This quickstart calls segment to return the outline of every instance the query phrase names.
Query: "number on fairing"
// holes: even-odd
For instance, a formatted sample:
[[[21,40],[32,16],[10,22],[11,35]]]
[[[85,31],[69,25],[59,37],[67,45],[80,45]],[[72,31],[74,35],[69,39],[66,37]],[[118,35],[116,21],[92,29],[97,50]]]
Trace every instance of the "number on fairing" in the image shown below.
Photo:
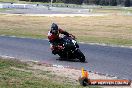
[[[74,40],[71,41],[75,44],[77,42]]]

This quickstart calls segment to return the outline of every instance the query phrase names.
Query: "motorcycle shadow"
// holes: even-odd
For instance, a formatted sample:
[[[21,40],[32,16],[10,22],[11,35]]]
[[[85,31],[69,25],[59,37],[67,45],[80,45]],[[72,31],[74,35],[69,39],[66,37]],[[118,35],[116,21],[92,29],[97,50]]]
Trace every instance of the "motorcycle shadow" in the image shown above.
[[[63,58],[62,58],[58,57],[60,58],[55,59],[61,61],[74,62],[80,62],[80,61],[76,59]],[[82,63],[88,63],[86,60],[85,62],[81,62]]]

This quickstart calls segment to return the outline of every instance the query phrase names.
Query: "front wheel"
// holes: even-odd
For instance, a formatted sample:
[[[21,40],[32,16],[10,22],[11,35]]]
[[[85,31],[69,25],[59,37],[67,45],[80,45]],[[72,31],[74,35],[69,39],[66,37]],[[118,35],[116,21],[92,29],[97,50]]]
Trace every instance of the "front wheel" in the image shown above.
[[[66,58],[66,55],[64,53],[60,52],[57,54],[61,57],[59,58]]]
[[[76,58],[80,60],[80,62],[85,62],[85,57],[83,53],[78,49],[75,53],[76,54]]]

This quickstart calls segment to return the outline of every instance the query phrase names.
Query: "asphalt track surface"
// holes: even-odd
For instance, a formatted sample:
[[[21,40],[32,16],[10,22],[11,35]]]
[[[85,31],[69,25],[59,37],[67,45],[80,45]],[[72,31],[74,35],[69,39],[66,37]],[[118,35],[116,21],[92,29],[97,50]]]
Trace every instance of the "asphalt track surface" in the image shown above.
[[[59,7],[51,7],[49,10],[48,7],[44,6],[37,6],[33,8],[22,9],[18,8],[14,8],[6,10],[1,11],[0,13],[13,14],[85,14],[89,15],[94,14],[90,12],[93,10],[89,9],[85,9],[79,8],[81,9],[77,8],[73,8]],[[98,14],[100,15],[99,12]]]
[[[81,51],[85,54],[87,63],[82,63],[76,60],[71,61],[67,61],[63,60],[64,61],[56,60],[60,57],[51,54],[51,52],[49,48],[49,44],[47,40],[41,39],[20,38],[14,37],[0,36],[0,55],[9,56],[17,58],[23,60],[30,60],[39,61],[43,63],[46,63],[59,65],[71,67],[81,69],[81,67],[84,67],[85,69],[90,71],[102,73],[116,76],[120,78],[131,79],[132,81],[132,49],[128,48],[119,47],[103,46],[99,45],[83,44],[79,44],[80,46]]]

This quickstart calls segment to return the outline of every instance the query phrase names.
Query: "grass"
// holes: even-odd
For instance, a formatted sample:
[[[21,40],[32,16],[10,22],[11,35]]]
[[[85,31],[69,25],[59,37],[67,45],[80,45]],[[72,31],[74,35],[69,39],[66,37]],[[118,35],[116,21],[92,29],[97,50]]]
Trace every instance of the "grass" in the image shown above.
[[[19,60],[13,59],[15,60],[7,59],[1,59],[0,57],[0,69],[5,68],[14,67],[23,68],[29,65],[25,64],[27,63],[21,62]]]
[[[4,59],[0,58],[0,88],[83,88],[82,86],[68,82],[68,79],[57,76],[48,71],[45,71],[37,70],[29,68],[30,67],[31,67],[27,62],[23,62],[16,60]],[[101,87],[96,87],[93,86],[89,87],[85,87],[88,88],[99,88]]]
[[[108,7],[102,6],[103,7],[93,8],[92,14],[93,13],[105,13],[116,14],[120,14],[124,13],[125,14],[129,12],[132,13],[132,8],[130,7],[127,8],[123,7],[125,8],[117,6],[115,7],[111,7],[113,6]]]
[[[131,26],[132,21],[132,17],[130,16],[124,16],[114,15],[99,17],[67,17],[61,18],[63,17],[44,17],[38,16],[40,17],[28,16],[11,16],[1,15],[0,18],[0,35],[10,35],[8,36],[14,35],[19,37],[23,37],[40,38],[47,38],[47,34],[51,24],[53,22],[57,23],[60,27],[76,36],[78,40],[82,42],[93,43],[103,43],[110,44],[121,45],[132,46],[132,24]]]
[[[19,0],[0,0],[0,2],[17,2]]]
[[[11,9],[0,8],[0,12],[3,11],[9,10]]]

